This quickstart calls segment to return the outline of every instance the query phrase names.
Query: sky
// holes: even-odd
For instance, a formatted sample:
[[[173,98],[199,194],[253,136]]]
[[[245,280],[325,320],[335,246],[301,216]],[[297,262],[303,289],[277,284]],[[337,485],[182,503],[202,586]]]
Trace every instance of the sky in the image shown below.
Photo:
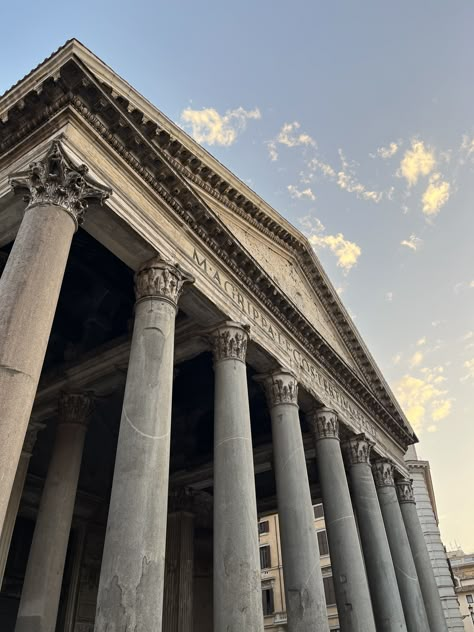
[[[8,88],[72,36],[80,40],[170,118],[181,126],[285,217],[306,234],[373,355],[419,436],[418,455],[431,463],[442,536],[448,549],[460,546],[467,552],[474,552],[473,456],[474,440],[474,211],[474,67],[472,33],[474,10],[473,0],[401,0],[393,4],[374,0],[325,2],[268,0],[151,2],[140,0],[122,5],[112,1],[32,3],[22,3],[22,13],[12,3],[2,10],[5,27],[0,40],[0,93]]]

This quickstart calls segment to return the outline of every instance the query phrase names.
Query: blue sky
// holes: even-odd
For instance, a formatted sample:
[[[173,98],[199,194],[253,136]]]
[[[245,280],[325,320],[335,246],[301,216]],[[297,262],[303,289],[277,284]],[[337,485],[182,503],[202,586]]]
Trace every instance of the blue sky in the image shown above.
[[[167,115],[182,126],[283,215],[308,235],[334,284],[419,435],[418,454],[431,462],[443,537],[448,548],[456,543],[468,551],[474,551],[471,450],[474,443],[474,304],[473,205],[474,193],[473,44],[474,4],[470,1],[331,2],[269,1],[152,3],[138,0],[125,6],[107,2],[24,3],[22,15],[14,6],[3,8],[4,29],[0,43],[0,89],[1,93],[70,37],[77,37]]]

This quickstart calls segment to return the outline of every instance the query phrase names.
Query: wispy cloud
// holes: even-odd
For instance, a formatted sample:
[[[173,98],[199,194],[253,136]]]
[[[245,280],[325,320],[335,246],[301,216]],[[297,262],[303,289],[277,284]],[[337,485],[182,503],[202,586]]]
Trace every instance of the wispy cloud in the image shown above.
[[[418,366],[422,363],[424,355],[420,351],[416,351],[411,358],[409,363],[411,368],[417,367]]]
[[[466,371],[465,375],[461,378],[461,381],[464,382],[472,380],[474,381],[474,358],[471,359],[464,362],[463,366]]]
[[[401,241],[400,243],[401,245],[413,250],[413,251],[417,251],[419,247],[423,244],[423,240],[415,235],[413,233],[409,238]]]
[[[239,134],[245,130],[248,120],[257,120],[261,118],[261,114],[258,108],[251,110],[245,110],[242,106],[232,110],[228,110],[222,115],[213,108],[208,108],[197,110],[186,108],[181,114],[181,120],[184,127],[190,129],[190,133],[197,142],[212,145],[230,146],[235,142]]]
[[[342,233],[338,233],[335,235],[326,234],[324,225],[318,219],[312,218],[307,216],[300,221],[305,228],[305,232],[311,245],[316,252],[320,249],[328,248],[337,258],[337,266],[341,268],[346,275],[356,264],[361,254],[361,249],[356,243],[346,239]]]
[[[436,163],[434,153],[431,149],[427,148],[422,141],[413,139],[411,143],[411,148],[406,151],[401,161],[398,173],[399,176],[405,178],[410,187],[416,184],[420,176],[427,176],[434,170]]]
[[[393,296],[394,296],[393,292],[387,292],[385,295],[385,300],[388,302],[392,302],[393,300]]]
[[[378,156],[385,160],[391,158],[396,154],[399,149],[400,145],[400,141],[396,142],[392,142],[386,147],[379,147],[376,152]]]
[[[429,184],[423,195],[422,200],[423,206],[422,210],[426,217],[432,217],[438,214],[444,204],[448,201],[450,194],[450,186],[449,182],[442,180],[441,175],[442,174],[436,173],[430,177]]]
[[[446,379],[441,375],[444,367],[435,367],[431,369],[426,368],[421,370],[421,378],[410,374],[405,374],[395,385],[395,393],[410,422],[417,432],[423,430],[425,423],[429,424],[427,429],[431,432],[436,431],[436,425],[428,422],[438,422],[450,415],[453,400],[449,397],[448,392],[438,386]]]
[[[283,145],[291,148],[301,146],[309,146],[316,147],[316,141],[308,134],[299,132],[301,126],[299,122],[295,121],[291,123],[285,123],[282,127],[276,138],[267,143],[269,154],[272,161],[276,161],[278,158],[278,145]]]
[[[316,200],[316,197],[312,190],[308,187],[303,190],[298,189],[296,185],[288,185],[287,189],[291,197],[297,199],[307,198],[313,201]]]

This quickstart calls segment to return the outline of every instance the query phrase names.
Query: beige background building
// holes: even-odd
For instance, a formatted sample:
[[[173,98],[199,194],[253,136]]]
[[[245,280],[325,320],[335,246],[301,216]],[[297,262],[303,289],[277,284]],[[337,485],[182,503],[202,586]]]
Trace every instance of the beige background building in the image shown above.
[[[465,632],[474,632],[474,554],[465,554],[462,550],[458,549],[449,553],[449,557],[455,580],[456,590],[456,594],[458,598]]]

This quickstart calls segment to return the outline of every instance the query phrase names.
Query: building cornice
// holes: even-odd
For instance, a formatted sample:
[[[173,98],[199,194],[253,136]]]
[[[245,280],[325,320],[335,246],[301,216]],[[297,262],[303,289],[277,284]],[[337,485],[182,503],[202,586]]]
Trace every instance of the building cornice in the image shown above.
[[[370,413],[404,447],[417,440],[384,381],[373,368],[368,352],[354,334],[351,324],[327,278],[321,270],[314,255],[303,237],[299,240],[262,208],[258,208],[241,193],[208,168],[188,149],[140,111],[130,106],[126,99],[109,86],[103,85],[77,57],[73,56],[66,60],[54,77],[47,73],[45,82],[38,84],[5,114],[0,99],[0,111],[4,113],[0,126],[0,153],[4,154],[62,109],[72,108],[92,127],[167,204],[308,350]],[[190,182],[214,196],[269,237],[282,245],[297,257],[314,290],[326,308],[366,379],[367,385],[340,357],[234,237],[225,225],[198,194]]]

